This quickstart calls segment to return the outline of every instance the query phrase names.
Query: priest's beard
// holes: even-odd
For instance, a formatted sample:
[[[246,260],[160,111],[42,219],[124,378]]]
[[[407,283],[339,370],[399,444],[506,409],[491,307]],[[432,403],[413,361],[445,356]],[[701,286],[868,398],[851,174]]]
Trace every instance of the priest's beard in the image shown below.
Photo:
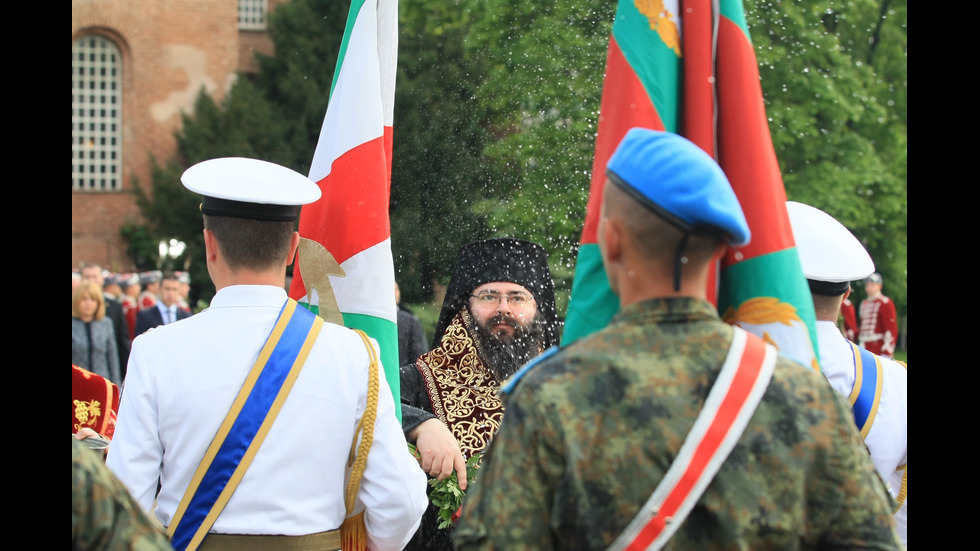
[[[527,362],[539,355],[543,336],[544,319],[539,312],[529,324],[524,325],[516,318],[502,314],[498,314],[490,318],[484,323],[475,322],[477,336],[481,344],[486,366],[498,382],[502,382],[515,372]],[[502,320],[515,328],[513,335],[502,334],[498,336],[490,331],[489,327],[499,324]]]

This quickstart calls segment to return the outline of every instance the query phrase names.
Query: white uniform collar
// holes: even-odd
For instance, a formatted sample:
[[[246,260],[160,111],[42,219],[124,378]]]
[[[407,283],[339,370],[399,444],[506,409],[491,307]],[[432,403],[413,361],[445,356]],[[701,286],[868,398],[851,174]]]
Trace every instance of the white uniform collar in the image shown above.
[[[820,356],[821,371],[835,390],[845,396],[849,395],[852,389],[855,378],[853,351],[849,343],[834,322],[817,320],[816,327]]]
[[[210,308],[249,306],[260,306],[281,307],[289,297],[284,288],[264,285],[234,285],[222,289],[217,292],[210,303]]]

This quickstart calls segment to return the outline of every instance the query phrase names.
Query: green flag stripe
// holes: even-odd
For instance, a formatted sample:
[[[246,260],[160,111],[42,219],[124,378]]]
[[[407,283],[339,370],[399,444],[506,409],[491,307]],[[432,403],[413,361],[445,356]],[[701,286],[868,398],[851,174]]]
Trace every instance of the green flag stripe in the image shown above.
[[[746,300],[758,297],[773,297],[793,306],[802,321],[815,319],[815,313],[809,289],[805,279],[801,277],[790,277],[786,274],[799,274],[800,260],[796,249],[792,248],[763,255],[731,265],[725,269],[725,277],[721,280],[728,284],[720,290],[719,310],[723,313],[729,306],[736,309]],[[807,326],[813,348],[819,359],[815,325],[809,322]]]
[[[360,314],[343,313],[344,325],[349,328],[362,330],[379,342],[382,365],[395,402],[395,410],[397,418],[401,423],[400,388],[399,361],[397,343],[397,327],[395,323],[381,318]]]
[[[334,88],[338,82],[340,73],[347,51],[353,28],[365,0],[352,0],[349,10],[344,34],[342,38],[340,50],[338,56],[334,74],[328,99],[332,99],[332,95]]]
[[[576,273],[571,294],[575,299],[569,302],[562,339],[563,344],[570,343],[598,329],[606,326],[618,310],[619,306],[618,297],[612,292],[605,274],[598,245],[594,244],[583,244],[580,248],[577,259]]]

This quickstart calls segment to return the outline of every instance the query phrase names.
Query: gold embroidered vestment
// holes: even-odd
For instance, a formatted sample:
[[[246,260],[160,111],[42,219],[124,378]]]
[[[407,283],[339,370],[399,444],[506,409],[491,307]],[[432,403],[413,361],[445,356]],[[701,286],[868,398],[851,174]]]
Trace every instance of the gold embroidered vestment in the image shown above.
[[[420,370],[435,415],[447,425],[460,444],[460,448],[465,458],[484,450],[499,427],[503,416],[504,406],[498,395],[500,383],[485,366],[478,342],[472,338],[474,323],[468,312],[464,309],[452,319],[437,348],[419,357],[415,367]]]

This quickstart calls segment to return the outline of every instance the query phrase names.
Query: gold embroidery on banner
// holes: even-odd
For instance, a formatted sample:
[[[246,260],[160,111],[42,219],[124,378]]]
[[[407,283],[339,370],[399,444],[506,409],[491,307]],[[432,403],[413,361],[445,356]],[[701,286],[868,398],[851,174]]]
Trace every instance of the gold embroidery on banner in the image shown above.
[[[723,320],[730,324],[747,323],[755,325],[760,325],[778,323],[791,327],[794,321],[801,321],[796,309],[792,304],[784,302],[774,297],[755,297],[745,301],[736,309],[729,307],[723,316]]]
[[[77,432],[80,428],[93,426],[101,414],[101,403],[97,400],[86,401],[80,400],[73,400],[74,408],[74,414],[78,422],[73,428]]]
[[[483,451],[499,427],[504,413],[504,406],[498,395],[500,384],[484,366],[478,344],[471,336],[473,323],[465,307],[450,323],[438,347],[417,359],[416,366],[421,372],[436,416],[446,424],[457,439],[464,457],[468,458],[474,454]]]
[[[682,54],[680,44],[680,32],[678,28],[677,17],[668,9],[663,0],[635,0],[634,4],[637,10],[648,19],[650,29],[658,33],[659,36],[666,46],[670,48],[679,58]]]

